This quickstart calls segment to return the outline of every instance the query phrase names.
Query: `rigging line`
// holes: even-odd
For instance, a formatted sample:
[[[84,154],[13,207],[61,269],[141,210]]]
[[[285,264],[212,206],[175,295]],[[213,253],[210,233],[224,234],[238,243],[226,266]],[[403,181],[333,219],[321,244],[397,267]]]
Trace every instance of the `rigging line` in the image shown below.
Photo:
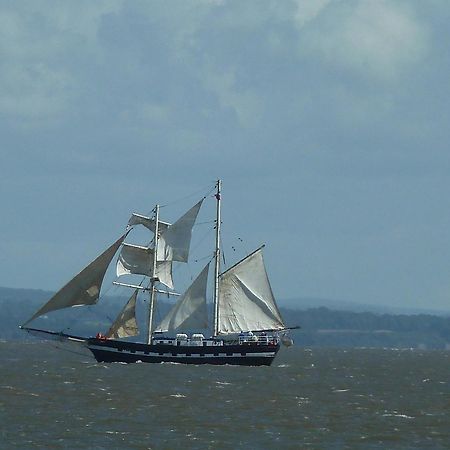
[[[95,318],[98,319],[98,318],[95,314],[92,307],[93,305],[86,305],[85,304],[86,308],[78,308],[80,309],[79,313],[74,315],[74,316],[70,321],[68,325],[61,330],[62,331],[68,331],[73,329],[74,322],[79,322],[81,317],[85,314]]]
[[[147,210],[143,213],[137,213],[146,216],[148,218],[154,219],[155,207],[150,210]],[[135,226],[136,225],[132,225],[131,228]],[[132,214],[134,214],[133,212]]]
[[[210,258],[210,263],[214,258],[214,252],[212,257],[211,258],[211,254],[205,256],[200,258],[198,258],[192,261],[196,262],[200,262],[205,260],[206,259]]]
[[[79,308],[80,311],[72,317],[67,326],[63,328],[63,331],[67,331],[73,329],[74,322],[79,321],[80,318],[85,314],[98,320],[101,311],[101,320],[106,319],[110,322],[114,322],[114,318],[111,318],[108,313],[101,310],[104,308],[98,308],[97,315],[94,310],[94,306],[98,306],[98,302],[105,299],[106,295],[112,290],[114,290],[114,292],[118,297],[122,297],[124,293],[117,285],[112,285],[107,288],[105,293],[98,299],[97,303],[90,305],[86,305],[85,304],[86,308]]]
[[[155,310],[155,322],[159,323],[157,324],[161,323],[162,319],[161,304],[161,300],[160,298],[157,304],[157,308]]]
[[[90,310],[92,305],[83,305],[88,307],[87,308],[83,308],[81,304],[81,306],[77,308],[71,308],[77,310],[78,308],[78,312],[75,312],[68,322],[67,326],[60,331],[71,330],[75,322],[79,322],[79,320],[85,312]]]
[[[86,354],[84,353],[78,352],[59,346],[55,344],[52,345],[52,346],[57,349],[63,351],[67,351],[65,352],[71,353],[82,356],[86,357]]]
[[[196,223],[195,222],[194,227],[201,225],[215,223],[215,220],[211,220],[213,221],[207,221]]]
[[[197,263],[203,261],[206,259],[210,259],[209,260],[208,264],[212,264],[211,263],[214,259],[215,255],[210,253],[210,254],[205,256],[201,258],[196,259],[193,261]],[[188,269],[191,277],[191,281],[193,280],[195,276],[192,272],[190,266],[188,266]]]
[[[211,228],[196,242],[195,242],[193,247],[191,251],[193,252],[197,249],[198,249],[201,244],[209,237],[214,230],[215,229]]]
[[[122,291],[119,286],[118,286],[113,283],[111,283],[102,290],[101,294],[95,304],[99,303],[101,300],[105,299],[108,294],[121,296]],[[113,281],[117,281],[120,277],[115,276]],[[107,283],[102,283],[102,288],[104,287],[103,286]],[[92,306],[94,305],[89,305]]]
[[[223,240],[221,235],[220,239],[221,249],[221,254],[224,266],[226,267],[227,266],[226,261],[224,247],[224,245]]]
[[[111,324],[113,323],[115,319],[110,317],[108,313],[106,312],[105,311],[104,315],[106,318],[107,319],[111,322]],[[92,314],[93,312],[91,308]]]
[[[162,208],[176,204],[191,197],[196,196],[200,193],[204,192],[208,189],[209,189],[205,195],[204,199],[205,198],[211,194],[214,190],[215,188],[215,184],[213,185],[209,184],[209,185],[200,189],[195,192],[177,199],[175,200],[159,206]]]
[[[95,312],[93,307],[98,304],[98,302],[105,299],[108,293],[111,293],[111,297],[114,293],[115,294],[120,297],[120,291],[116,285],[112,284],[106,288],[105,292],[103,292],[101,298],[99,295],[98,301],[91,305],[87,305],[86,312],[88,314],[92,317],[99,318]],[[112,323],[114,320],[106,313],[104,312],[100,315]],[[73,325],[75,318],[71,321],[70,325],[64,329],[70,330]],[[77,319],[82,315],[80,310]],[[98,313],[101,311],[100,307]]]
[[[97,302],[100,302],[98,301],[103,300],[104,296],[105,298],[107,294],[111,292],[111,290],[115,288],[114,284],[109,286],[107,286],[102,293],[101,297],[100,295]]]
[[[119,283],[120,277],[121,276],[116,276],[113,281],[111,285],[116,287],[114,288],[121,292],[123,291],[124,293],[128,292],[125,288],[125,290],[122,289],[123,287],[132,288],[131,286],[124,286],[119,284],[115,284],[115,283]],[[136,280],[136,286],[143,287],[144,282],[146,282],[146,277],[144,276],[142,276],[142,278],[140,282],[138,283]],[[138,274],[132,274],[135,275],[140,275]],[[129,294],[125,294],[123,295],[127,295]]]

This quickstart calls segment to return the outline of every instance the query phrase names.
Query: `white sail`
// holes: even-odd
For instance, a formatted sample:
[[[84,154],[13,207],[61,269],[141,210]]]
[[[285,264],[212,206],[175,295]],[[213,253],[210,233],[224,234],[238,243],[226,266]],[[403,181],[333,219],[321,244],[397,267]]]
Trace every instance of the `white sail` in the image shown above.
[[[162,283],[170,289],[174,290],[174,286],[172,274],[172,262],[170,261],[157,261],[156,270],[156,276],[159,280]]]
[[[202,199],[173,224],[167,227],[160,235],[158,249],[158,261],[171,261],[186,262],[188,261],[189,251],[192,233],[192,229],[203,201]]]
[[[95,304],[99,297],[102,282],[108,267],[114,255],[125,238],[126,234],[124,234],[105,251],[92,262],[61,289],[41,308],[23,325],[27,324],[36,318],[54,310],[62,309],[74,306]]]
[[[157,267],[156,274],[152,275],[153,267],[154,250],[151,248],[124,243],[117,262],[116,271],[118,277],[130,274],[144,275],[150,277],[158,277],[160,282],[164,284],[171,289],[173,289],[172,270],[172,265],[171,261],[157,261]]]
[[[135,274],[144,275],[152,277],[153,251],[151,248],[124,243],[118,258],[116,270],[117,276],[121,276],[127,274]]]
[[[243,331],[272,330],[283,329],[285,326],[275,302],[265,268],[262,253],[262,247],[222,274],[219,279],[218,320],[218,334],[237,333]]]
[[[106,334],[106,338],[121,338],[135,336],[139,334],[139,331],[136,319],[135,310],[137,296],[138,290],[136,289]]]
[[[155,219],[137,213],[133,213],[128,222],[128,226],[140,225],[144,226],[154,233],[155,229]],[[160,232],[166,230],[170,225],[170,223],[159,221],[158,226]]]
[[[184,294],[177,302],[165,317],[155,331],[174,332],[201,329],[207,328],[208,322],[207,318],[206,295],[209,262]]]

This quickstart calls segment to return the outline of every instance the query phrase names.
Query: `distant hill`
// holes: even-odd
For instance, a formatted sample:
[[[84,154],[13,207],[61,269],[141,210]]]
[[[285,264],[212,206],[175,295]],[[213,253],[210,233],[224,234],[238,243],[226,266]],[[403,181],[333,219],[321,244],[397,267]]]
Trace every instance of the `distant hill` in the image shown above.
[[[372,312],[382,314],[422,314],[428,314],[442,316],[450,316],[450,310],[445,311],[441,310],[418,308],[394,306],[378,305],[358,303],[342,300],[319,298],[309,297],[311,298],[300,298],[280,299],[279,304],[283,307],[296,310],[298,309],[303,310],[314,308],[324,307],[338,311],[363,312]]]
[[[450,349],[450,318],[431,314],[391,314],[372,312],[358,312],[346,310],[334,310],[324,306],[318,307],[306,307],[308,299],[305,303],[299,302],[299,309],[281,308],[281,312],[288,325],[300,325],[302,329],[292,332],[292,336],[298,345],[306,347],[322,346],[331,347],[372,347]],[[52,312],[46,317],[37,319],[32,325],[55,331],[65,330],[84,335],[92,335],[99,331],[105,331],[109,326],[125,302],[126,298],[110,297],[104,299],[94,306]],[[52,293],[40,290],[4,288],[0,288],[0,339],[9,340],[31,339],[29,335],[17,327],[24,322],[47,300],[51,297]],[[144,305],[140,304],[137,316],[145,317]],[[162,314],[171,306],[162,301]],[[82,317],[82,321],[76,320]]]
[[[296,335],[298,342],[303,346],[349,347],[413,348],[434,349],[450,349],[450,317],[445,317],[427,314],[380,314],[369,312],[334,311],[324,307],[299,311],[286,311],[285,316],[291,321],[298,321],[302,328]]]

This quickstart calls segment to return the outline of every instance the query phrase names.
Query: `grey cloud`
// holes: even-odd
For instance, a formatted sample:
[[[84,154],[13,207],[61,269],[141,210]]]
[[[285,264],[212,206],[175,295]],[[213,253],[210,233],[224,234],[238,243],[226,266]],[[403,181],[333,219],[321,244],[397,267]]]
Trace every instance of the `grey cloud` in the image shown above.
[[[445,3],[364,1],[297,1],[195,1],[161,2],[157,1],[3,2],[0,8],[0,131],[2,135],[1,184],[5,216],[13,218],[24,208],[35,225],[15,230],[14,220],[0,225],[4,235],[11,236],[0,261],[5,278],[18,285],[24,280],[11,270],[15,247],[24,255],[23,235],[32,236],[52,253],[55,240],[64,249],[63,230],[75,226],[84,214],[95,228],[110,233],[117,214],[127,215],[134,201],[143,203],[198,187],[220,175],[225,178],[226,204],[235,207],[245,233],[257,241],[273,237],[272,258],[284,262],[273,266],[281,295],[309,295],[346,297],[346,285],[354,301],[364,297],[371,275],[383,280],[383,285],[371,288],[371,296],[390,301],[401,296],[401,288],[389,274],[389,266],[399,272],[406,252],[416,274],[434,263],[424,244],[415,244],[422,232],[428,236],[433,223],[442,235],[450,217],[440,199],[449,195],[448,106],[447,87],[450,62],[447,50],[449,6]],[[447,283],[442,270],[434,276],[435,303],[443,304]],[[51,286],[54,278],[49,272],[33,279],[32,268],[29,274],[34,285]],[[284,220],[257,220],[262,212]],[[417,280],[417,290],[423,295],[429,284]],[[444,268],[446,255],[438,255],[434,264]],[[100,245],[100,232],[85,245]],[[58,215],[58,225],[49,230],[52,215]],[[391,255],[389,248],[397,248],[398,254]],[[410,214],[416,200],[417,214]],[[436,236],[430,246],[438,248]],[[285,277],[293,282],[285,287]]]

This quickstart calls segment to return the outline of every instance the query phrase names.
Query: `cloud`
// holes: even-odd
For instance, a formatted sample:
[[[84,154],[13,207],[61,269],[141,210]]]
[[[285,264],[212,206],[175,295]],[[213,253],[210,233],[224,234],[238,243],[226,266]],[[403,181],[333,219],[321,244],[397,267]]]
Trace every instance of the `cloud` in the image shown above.
[[[203,71],[203,80],[202,80],[206,89],[214,92],[217,97],[222,108],[230,108],[235,114],[240,125],[245,128],[255,127],[259,124],[259,120],[264,107],[264,101],[262,97],[258,95],[257,90],[245,89],[240,90],[237,86],[235,74],[232,69],[224,72],[219,72],[212,68],[204,67],[208,69]]]
[[[295,0],[297,10],[294,16],[297,25],[300,29],[306,24],[314,20],[332,0],[317,0],[313,1],[307,0]]]
[[[59,123],[63,114],[67,112],[79,90],[75,59],[80,63],[80,51],[86,51],[91,57],[97,48],[97,33],[102,16],[117,11],[122,1],[96,2],[81,1],[76,3],[43,1],[17,3],[12,8],[7,5],[0,6],[0,114],[12,124],[21,125]]]
[[[58,122],[70,101],[73,84],[73,79],[67,71],[61,69],[49,67],[43,63],[36,62],[23,65],[17,65],[3,68],[0,78],[0,114],[13,120],[18,120],[18,123],[25,126],[25,122],[36,121],[41,125],[51,120]]]
[[[117,1],[35,2],[28,6],[18,3],[12,8],[0,9],[0,26],[2,53],[0,81],[0,113],[12,122],[38,124],[49,123],[58,124],[75,116],[105,126],[126,127],[134,133],[152,139],[160,131],[177,125],[192,134],[203,132],[200,119],[214,115],[232,127],[234,133],[255,131],[269,120],[275,121],[286,115],[282,125],[304,122],[308,126],[315,117],[334,114],[346,128],[354,123],[369,123],[375,111],[382,115],[392,110],[393,101],[390,94],[366,86],[374,81],[381,83],[397,81],[424,57],[428,45],[426,30],[406,4],[378,1],[343,2],[297,0],[290,2],[266,1],[257,6],[251,2],[225,2],[221,1],[179,2],[174,9],[168,3],[140,1],[131,3]],[[355,77],[366,82],[359,89]],[[319,67],[319,78],[314,72],[314,67]]]
[[[300,39],[301,53],[306,54],[314,58],[321,58],[329,65],[337,69],[343,69],[379,81],[396,81],[408,70],[420,61],[426,54],[428,45],[428,39],[426,27],[421,23],[407,4],[377,0],[368,0],[356,2],[338,2],[329,4],[327,8],[316,10],[314,24],[305,27],[305,20],[299,22],[301,30]]]
[[[312,0],[216,1],[29,0],[0,2],[0,131],[2,138],[1,190],[4,209],[3,233],[13,244],[4,251],[4,278],[21,285],[25,275],[17,276],[17,251],[24,236],[42,236],[63,250],[68,240],[60,232],[95,225],[98,235],[89,234],[90,243],[77,235],[80,249],[100,245],[122,214],[126,222],[129,208],[160,198],[170,199],[219,175],[225,179],[227,205],[234,205],[245,231],[253,216],[262,229],[247,228],[247,235],[262,239],[268,228],[259,216],[270,205],[272,215],[284,218],[281,232],[272,228],[274,260],[285,257],[280,245],[294,255],[317,255],[314,264],[285,263],[294,282],[289,291],[314,293],[318,285],[331,295],[347,296],[349,285],[338,280],[353,280],[354,296],[365,295],[368,284],[367,253],[374,252],[384,290],[392,289],[400,297],[405,285],[387,274],[393,267],[392,244],[403,237],[390,231],[417,227],[408,240],[408,261],[414,261],[417,271],[446,267],[445,256],[435,262],[434,248],[444,248],[441,241],[448,228],[449,217],[441,203],[448,192],[448,102],[445,95],[450,62],[447,50],[449,3],[433,1]],[[39,286],[48,285],[54,274],[38,276],[30,269],[24,278]],[[421,236],[430,234],[421,224],[425,220],[440,239],[417,247]],[[379,232],[381,245],[370,240],[372,231]],[[16,221],[18,207],[30,220]],[[317,276],[308,267],[329,267]],[[358,283],[351,268],[363,267]],[[35,247],[29,247],[28,260],[36,258]],[[417,216],[404,215],[406,203]],[[340,257],[348,258],[348,271]],[[335,273],[335,282],[330,282],[329,273]]]

